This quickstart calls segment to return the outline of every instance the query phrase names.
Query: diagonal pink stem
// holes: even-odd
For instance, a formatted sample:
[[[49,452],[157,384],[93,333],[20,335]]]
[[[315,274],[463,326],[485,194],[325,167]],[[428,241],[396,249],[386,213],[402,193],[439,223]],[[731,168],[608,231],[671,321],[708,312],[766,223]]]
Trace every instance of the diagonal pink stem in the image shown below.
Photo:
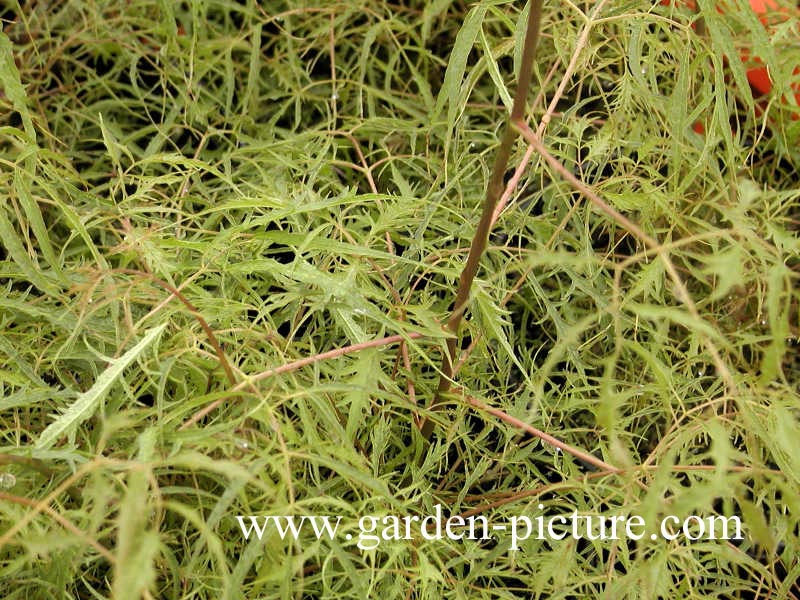
[[[245,380],[236,385],[230,390],[232,395],[257,382],[281,374],[297,370],[303,367],[314,363],[371,348],[394,344],[411,339],[418,339],[425,336],[420,333],[412,333],[390,336],[378,339],[342,347],[301,359],[264,371]],[[224,397],[218,399],[196,413],[180,426],[179,430],[184,430],[196,423],[230,398]]]
[[[622,470],[609,464],[590,454],[566,443],[518,419],[499,409],[491,407],[477,399],[466,395],[465,400],[472,406],[488,413],[515,427],[519,428],[549,444],[566,452],[585,462],[590,464],[604,471],[615,473],[620,473]]]

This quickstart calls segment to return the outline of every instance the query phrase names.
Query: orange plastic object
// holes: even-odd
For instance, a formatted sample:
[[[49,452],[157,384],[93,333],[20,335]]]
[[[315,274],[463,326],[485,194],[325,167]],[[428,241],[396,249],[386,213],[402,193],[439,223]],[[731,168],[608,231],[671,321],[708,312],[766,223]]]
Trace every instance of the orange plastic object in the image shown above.
[[[747,75],[751,87],[755,91],[762,95],[768,94],[772,88],[772,84],[766,67],[756,67],[748,70]],[[750,0],[751,7],[756,14],[760,15],[760,21],[766,26],[768,26],[769,20],[769,13],[772,11],[785,12],[772,0]],[[796,84],[792,86],[795,93],[795,100],[800,106],[800,84]],[[800,74],[800,65],[794,69],[793,73],[796,75]],[[800,115],[794,114],[793,119],[800,118]]]
[[[787,14],[789,10],[779,6],[775,0],[750,0],[751,9],[757,14],[762,24],[766,27],[775,22],[775,17],[781,14]],[[772,83],[766,66],[755,66],[746,71],[747,78],[754,95],[761,96],[769,94],[772,89]],[[764,63],[757,57],[751,57],[746,51],[742,51],[740,57],[743,62]],[[792,87],[796,102],[800,107],[800,83],[795,83]],[[682,3],[696,11],[696,3],[692,0],[686,0]],[[704,128],[701,123],[696,123],[692,128],[699,133],[704,133]],[[800,75],[800,64],[794,70],[794,75]],[[671,0],[661,0],[662,5],[672,4]],[[793,119],[800,119],[800,114],[794,113]]]

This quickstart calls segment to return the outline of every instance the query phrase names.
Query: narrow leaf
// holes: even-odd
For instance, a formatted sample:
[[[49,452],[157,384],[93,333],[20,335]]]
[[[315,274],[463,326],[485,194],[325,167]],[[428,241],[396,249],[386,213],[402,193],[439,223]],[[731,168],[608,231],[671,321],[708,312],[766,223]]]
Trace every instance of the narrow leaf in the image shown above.
[[[513,100],[510,93],[507,88],[498,67],[490,44],[482,29],[480,35],[482,47],[484,51],[484,56],[489,74],[499,93],[504,105],[510,114],[513,104]]]
[[[14,176],[14,188],[17,193],[20,203],[29,222],[29,224],[39,244],[42,255],[49,266],[59,277],[63,279],[63,274],[56,254],[51,243],[45,222],[38,204],[31,193],[22,171],[15,169]]]
[[[42,291],[50,295],[57,295],[57,288],[54,282],[41,271],[38,264],[33,261],[26,251],[20,239],[11,222],[8,218],[4,209],[0,207],[0,241],[6,248],[9,254],[13,260],[30,282]]]
[[[698,2],[712,40],[713,48],[727,59],[729,67],[738,89],[749,108],[753,108],[753,98],[742,61],[739,52],[735,49],[733,41],[735,37],[729,26],[719,11],[717,4],[708,0],[699,0]]]
[[[20,75],[15,63],[12,50],[12,45],[8,37],[0,30],[0,85],[6,96],[11,102],[15,111],[19,112],[26,133],[31,144],[36,144],[36,133],[27,103],[27,95],[21,82]]]
[[[440,92],[433,113],[430,118],[431,122],[437,120],[446,102],[448,106],[447,131],[447,138],[445,146],[447,147],[460,109],[460,99],[462,83],[466,69],[468,57],[474,45],[481,27],[487,8],[484,4],[474,8],[468,13],[462,26],[457,35],[450,57]]]
[[[356,439],[360,430],[363,426],[369,412],[370,394],[373,388],[371,384],[376,382],[375,372],[376,354],[374,350],[360,353],[355,366],[356,374],[347,382],[351,390],[346,397],[346,403],[348,407],[348,415],[346,427],[346,436],[349,441]]]
[[[98,378],[88,391],[80,395],[77,399],[67,410],[45,429],[36,444],[36,449],[48,449],[64,434],[74,430],[77,425],[90,417],[95,411],[105,397],[111,387],[121,375],[126,367],[138,357],[163,331],[168,324],[164,323],[148,331],[142,340],[121,357],[113,362]]]

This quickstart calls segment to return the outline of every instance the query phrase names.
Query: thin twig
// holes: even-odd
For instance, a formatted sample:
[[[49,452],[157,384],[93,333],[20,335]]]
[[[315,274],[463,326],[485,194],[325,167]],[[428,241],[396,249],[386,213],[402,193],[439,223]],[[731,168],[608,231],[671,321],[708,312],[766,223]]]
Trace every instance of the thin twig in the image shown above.
[[[336,69],[335,36],[335,8],[330,11],[329,47],[331,78],[331,85],[332,91],[331,98],[331,102],[333,114],[333,121],[335,126],[338,116],[337,106],[338,102],[338,91]]]
[[[110,461],[104,458],[99,461],[96,459],[79,467],[75,472],[62,482],[51,492],[44,498],[40,500],[25,499],[24,503],[32,508],[18,519],[14,521],[12,525],[0,535],[0,549],[4,548],[7,543],[16,535],[21,531],[40,514],[44,512],[51,515],[58,514],[49,506],[55,499],[70,488],[95,466],[99,463],[105,463]],[[20,498],[18,497],[9,495],[9,500],[14,502],[13,498]],[[112,555],[110,559],[113,563],[114,559]]]
[[[579,192],[600,210],[642,241],[647,247],[655,252],[662,261],[669,276],[675,286],[677,299],[684,304],[692,317],[702,323],[702,318],[675,266],[661,244],[642,230],[639,226],[623,215],[607,203],[596,193],[573,174],[545,148],[540,139],[523,121],[514,121],[513,125],[527,141],[545,160],[550,166]],[[711,339],[701,332],[701,338],[712,359],[719,374],[725,383],[729,394],[736,394],[737,387],[732,375]]]
[[[511,425],[524,431],[540,439],[544,442],[552,446],[570,454],[584,462],[593,465],[599,469],[613,473],[620,473],[622,470],[605,462],[602,460],[586,452],[568,444],[551,435],[536,428],[514,417],[499,409],[491,407],[477,399],[469,396],[465,396],[466,402],[476,408],[492,415]]]
[[[563,96],[574,72],[577,68],[579,59],[588,42],[590,31],[597,21],[597,17],[608,0],[601,0],[595,7],[591,14],[585,18],[586,23],[576,43],[575,49],[563,74],[560,82],[543,115],[537,128],[537,135],[542,137],[557,108],[559,102]],[[528,164],[533,154],[533,149],[529,146],[516,170],[511,182],[495,211],[492,226],[496,222],[510,197],[510,188],[512,181],[515,186]],[[550,69],[539,93],[534,101],[534,107],[543,96],[544,87],[558,67],[560,62],[556,61]]]
[[[599,471],[585,474],[573,479],[542,485],[532,489],[497,494],[493,500],[461,513],[460,517],[465,518],[484,513],[531,497],[541,496],[572,488],[577,488],[592,480],[600,479],[610,474],[622,474],[632,470],[641,471],[655,471],[665,468],[661,465],[651,465],[649,466],[637,466],[632,469],[622,469],[618,471]],[[668,470],[675,472],[719,471],[719,465],[672,465]],[[743,466],[730,466],[725,470],[729,472],[782,474],[777,470],[759,469]],[[463,499],[468,502],[479,499],[485,499],[486,495],[479,496],[467,496]]]
[[[479,266],[480,259],[486,247],[495,209],[504,189],[504,176],[517,134],[511,123],[524,117],[527,97],[531,82],[534,59],[541,23],[543,0],[532,0],[529,12],[518,83],[510,118],[506,125],[500,146],[496,155],[483,206],[482,214],[472,241],[468,257],[460,278],[454,306],[446,327],[450,336],[447,340],[443,358],[438,388],[430,407],[434,411],[441,405],[441,398],[450,388],[456,354],[459,327],[468,303],[471,287]],[[429,439],[433,430],[433,421],[428,419],[423,422],[421,433],[425,440]]]
[[[103,556],[107,560],[112,564],[116,562],[115,558],[111,552],[96,540],[92,538],[68,519],[55,510],[46,503],[0,491],[0,500],[17,504],[33,508],[40,512],[45,513],[74,535],[88,544]]]
[[[405,340],[425,337],[420,333],[414,332],[402,335],[395,335],[342,347],[291,362],[272,369],[267,370],[248,378],[234,387],[229,391],[234,395],[257,382],[281,374],[297,370],[314,363],[371,348],[394,344]],[[216,400],[194,415],[180,426],[179,430],[184,430],[196,423],[223,403],[233,396],[226,396]]]
[[[580,56],[587,44],[590,31],[595,24],[600,21],[597,17],[608,0],[600,0],[586,20],[586,23],[577,41],[576,45],[558,86],[550,101],[537,129],[537,136],[542,137],[565,91],[569,81],[577,67]],[[529,144],[523,156],[494,211],[491,226],[492,230],[510,200],[513,193],[529,164],[530,160],[534,153],[534,148]],[[482,331],[475,334],[469,347],[463,352],[453,370],[453,377],[457,374],[460,368],[472,353],[482,337]],[[534,99],[532,106],[536,106],[544,99],[544,89],[562,63],[557,60],[551,67],[542,83],[541,88]],[[556,228],[544,248],[549,248],[572,216],[579,204],[575,203],[570,209]],[[533,267],[529,267],[520,276],[511,290],[500,303],[501,307],[505,306],[508,302],[524,283]]]
[[[174,297],[181,301],[196,319],[206,334],[224,371],[230,385],[236,387],[237,379],[220,343],[211,328],[202,316],[199,310],[175,287],[147,272],[128,269],[119,269],[115,271],[145,276],[171,293],[169,300]],[[290,501],[294,502],[295,495],[292,481],[290,459],[287,445],[275,415],[270,410],[269,414],[271,427],[275,433],[284,458],[284,464],[286,471],[286,482]],[[249,382],[244,383],[258,396],[258,389]]]
[[[186,308],[190,311],[206,334],[209,342],[213,348],[220,364],[221,365],[230,384],[235,386],[237,381],[230,364],[220,344],[211,328],[202,316],[199,310],[190,302],[186,298],[178,289],[159,278],[147,272],[131,269],[114,269],[115,272],[126,273],[146,277],[169,292],[187,307]]]
[[[49,467],[43,460],[31,457],[24,457],[6,453],[0,453],[0,465],[17,465],[26,468],[32,469],[47,477],[51,477],[56,478],[59,474],[56,469]],[[81,497],[81,491],[74,487],[70,487],[65,490],[74,501],[79,501]]]

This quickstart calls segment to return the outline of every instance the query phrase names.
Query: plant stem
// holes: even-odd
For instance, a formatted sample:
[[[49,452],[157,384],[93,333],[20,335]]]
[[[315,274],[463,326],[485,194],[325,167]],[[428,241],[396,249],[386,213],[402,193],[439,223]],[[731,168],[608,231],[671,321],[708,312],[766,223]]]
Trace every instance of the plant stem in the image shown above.
[[[452,335],[448,339],[442,363],[439,385],[430,408],[436,411],[440,408],[443,396],[450,389],[457,348],[459,326],[468,304],[470,290],[479,266],[480,259],[486,247],[496,205],[502,194],[504,176],[518,132],[512,127],[512,122],[522,119],[525,114],[526,101],[531,82],[533,65],[541,25],[542,7],[542,0],[531,0],[522,57],[518,84],[510,117],[507,121],[500,146],[497,152],[485,198],[481,217],[472,241],[466,264],[461,274],[454,307],[446,325],[447,330]],[[421,432],[424,439],[429,441],[434,425],[432,419],[427,419],[422,423]]]

